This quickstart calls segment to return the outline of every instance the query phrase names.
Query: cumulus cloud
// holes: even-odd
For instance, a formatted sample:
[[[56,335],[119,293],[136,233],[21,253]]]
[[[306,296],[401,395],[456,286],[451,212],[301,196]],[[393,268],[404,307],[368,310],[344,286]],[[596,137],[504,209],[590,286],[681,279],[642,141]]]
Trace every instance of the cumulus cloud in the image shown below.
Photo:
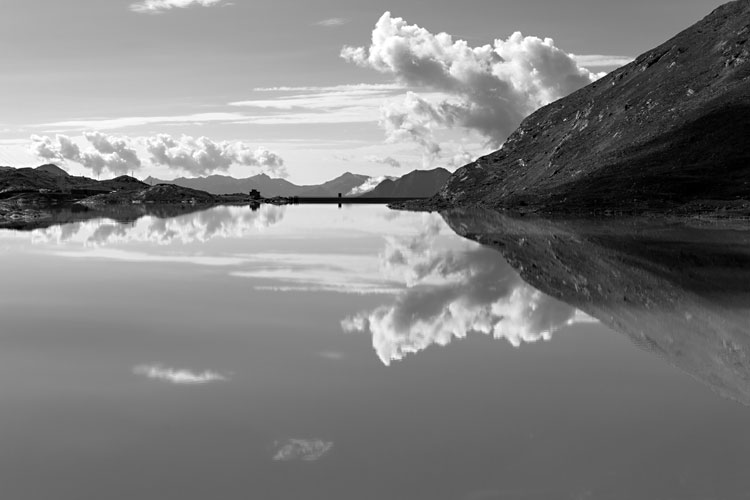
[[[51,161],[74,161],[93,171],[97,175],[106,170],[117,175],[124,174],[142,167],[142,161],[135,146],[139,144],[150,153],[152,163],[178,169],[192,175],[204,175],[219,171],[226,171],[233,165],[255,167],[274,177],[288,177],[283,158],[263,147],[254,147],[242,141],[214,141],[206,137],[195,138],[186,135],[176,138],[166,134],[161,134],[151,137],[140,137],[132,139],[124,136],[115,136],[96,131],[83,132],[83,136],[92,147],[83,150],[66,135],[57,135],[53,138],[46,136],[31,135],[30,151],[38,157]]]
[[[137,13],[148,14],[160,14],[175,8],[185,8],[197,6],[209,7],[223,4],[225,0],[144,0],[130,5],[130,10]]]
[[[381,164],[390,166],[394,168],[401,168],[401,163],[397,160],[390,156],[383,157],[377,156],[367,156],[366,161],[373,163]]]
[[[226,141],[216,142],[206,137],[195,138],[185,135],[179,138],[175,138],[167,134],[161,134],[146,139],[147,150],[151,155],[154,163],[180,169],[194,175],[204,175],[212,172],[228,170],[232,164],[237,164],[254,167],[260,167],[266,172],[276,177],[284,177],[288,175],[282,158],[264,148],[254,148],[243,142],[234,142]]]
[[[338,17],[333,18],[325,19],[314,23],[315,25],[325,27],[336,27],[344,25],[349,23],[350,19]]]
[[[427,157],[434,157],[441,153],[433,134],[435,127],[461,127],[479,132],[494,146],[501,144],[520,123],[523,118],[538,108],[588,84],[599,76],[580,66],[571,55],[556,47],[552,39],[526,36],[517,31],[505,39],[498,39],[492,44],[474,47],[445,33],[434,34],[386,12],[375,25],[369,47],[344,47],[341,52],[342,58],[359,66],[393,76],[401,84],[415,90],[429,90],[443,93],[447,96],[438,102],[432,102],[414,93],[408,93],[402,103],[384,108],[381,122],[390,141],[414,140],[424,148]]]
[[[133,374],[144,376],[148,378],[167,382],[180,385],[197,385],[206,384],[214,382],[227,381],[227,377],[218,373],[210,371],[196,372],[184,369],[177,369],[161,366],[163,365],[140,365],[133,368]]]
[[[380,360],[386,365],[423,350],[432,345],[447,345],[455,338],[465,338],[469,332],[479,332],[505,339],[514,346],[550,339],[552,334],[563,326],[578,319],[577,310],[544,294],[525,283],[506,261],[494,250],[468,242],[458,249],[445,248],[438,244],[442,225],[436,220],[427,218],[422,232],[416,236],[405,238],[391,238],[382,257],[383,274],[401,277],[408,288],[398,296],[393,304],[381,306],[346,318],[341,324],[344,331],[370,333],[373,346]]]
[[[280,443],[274,443],[277,450],[273,457],[273,461],[293,461],[297,460],[308,461],[316,461],[320,459],[330,451],[333,446],[333,442],[320,439],[289,439]]]
[[[460,167],[465,165],[473,161],[477,157],[463,148],[459,148],[457,152],[448,160],[448,167]]]
[[[72,141],[70,137],[63,135],[56,135],[54,139],[47,136],[32,135],[30,149],[32,153],[41,158],[48,160],[73,161],[81,164],[98,175],[106,170],[117,175],[141,168],[141,162],[131,140],[127,137],[107,135],[100,132],[84,132],[84,138],[93,146],[82,151],[79,146]]]

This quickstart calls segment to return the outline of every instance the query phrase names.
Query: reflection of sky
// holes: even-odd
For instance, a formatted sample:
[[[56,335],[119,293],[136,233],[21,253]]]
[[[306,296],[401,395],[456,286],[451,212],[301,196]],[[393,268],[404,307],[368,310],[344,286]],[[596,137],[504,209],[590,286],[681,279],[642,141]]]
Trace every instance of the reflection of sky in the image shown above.
[[[260,230],[249,210],[235,209],[244,222],[236,237],[217,229],[211,237],[160,239],[118,237],[101,244],[86,243],[98,225],[63,241],[39,238],[37,233],[0,231],[0,427],[0,480],[3,498],[15,499],[254,498],[441,500],[488,498],[740,498],[750,487],[747,477],[747,409],[721,397],[600,324],[565,325],[572,312],[522,286],[498,256],[452,234],[438,216],[393,212],[381,207],[287,207],[281,220]],[[400,356],[431,344],[440,325],[447,325],[449,340],[461,331],[481,330],[446,349],[432,348],[386,370],[372,351],[370,335],[342,335],[341,318],[369,319],[378,310],[389,312],[393,329],[381,338]],[[533,348],[513,349],[492,340],[496,328],[524,339],[555,331],[552,342],[538,342]],[[216,214],[165,222],[165,227],[197,227]],[[126,233],[158,222],[150,219],[121,227]],[[350,293],[360,286],[383,288],[380,293]],[[241,227],[231,220],[220,227]],[[539,470],[548,488],[540,488]],[[75,224],[59,229],[76,232]]]
[[[582,314],[526,285],[498,253],[456,236],[438,214],[404,214],[369,208],[354,209],[364,216],[352,217],[352,210],[329,207],[314,211],[265,205],[255,212],[246,207],[219,207],[166,219],[147,216],[127,224],[104,219],[78,222],[32,231],[28,241],[31,250],[68,258],[101,259],[147,264],[180,264],[220,268],[232,277],[248,279],[255,290],[269,292],[322,292],[394,296],[390,303],[346,317],[341,323],[344,330],[371,333],[376,354],[385,365],[433,345],[445,345],[474,331],[508,340],[513,346],[549,339],[560,326],[585,318]]]

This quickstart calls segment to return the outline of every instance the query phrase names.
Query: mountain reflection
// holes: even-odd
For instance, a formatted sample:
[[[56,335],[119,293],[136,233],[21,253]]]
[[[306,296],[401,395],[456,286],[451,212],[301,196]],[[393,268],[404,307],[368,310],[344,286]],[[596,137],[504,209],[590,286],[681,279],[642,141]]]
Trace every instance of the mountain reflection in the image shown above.
[[[88,246],[102,246],[121,243],[143,242],[161,244],[205,242],[217,238],[239,238],[277,224],[282,221],[286,210],[284,206],[265,205],[257,210],[251,210],[247,207],[221,206],[168,218],[162,218],[149,214],[128,222],[121,222],[109,219],[95,219],[53,226],[32,231],[32,242],[39,244],[53,244],[78,243]]]
[[[388,238],[385,251],[381,256],[381,268],[386,276],[403,279],[406,286],[403,292],[397,295],[394,303],[356,314],[342,321],[342,328],[348,332],[366,332],[371,334],[374,349],[382,362],[387,365],[409,354],[421,351],[433,344],[446,345],[454,338],[463,338],[470,332],[479,332],[508,340],[514,346],[548,339],[559,328],[576,320],[585,319],[575,308],[546,295],[525,283],[514,269],[492,249],[466,243],[451,248],[446,241],[440,241],[441,220],[427,217],[424,229],[417,236]]]
[[[527,282],[544,293],[557,298],[597,319],[705,383],[724,396],[750,405],[750,232],[746,227],[736,228],[717,225],[691,227],[680,224],[644,220],[622,221],[549,221],[524,218],[516,219],[488,211],[451,211],[443,214],[446,221],[458,234],[498,249]]]

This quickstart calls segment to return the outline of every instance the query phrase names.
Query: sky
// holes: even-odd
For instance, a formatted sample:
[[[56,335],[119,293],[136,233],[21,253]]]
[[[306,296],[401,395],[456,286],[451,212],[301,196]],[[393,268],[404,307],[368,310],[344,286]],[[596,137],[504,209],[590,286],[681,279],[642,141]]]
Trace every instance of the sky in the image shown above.
[[[445,167],[451,170],[498,148],[524,117],[539,107],[572,92],[673,36],[723,3],[719,0],[633,0],[626,2],[595,0],[401,0],[397,2],[354,0],[320,0],[304,2],[280,0],[1,0],[0,33],[0,164],[18,167],[54,162],[74,174],[106,178],[124,173],[165,178],[218,174],[242,177],[263,173],[302,184],[323,182],[347,171],[375,176],[399,176],[417,168]]]

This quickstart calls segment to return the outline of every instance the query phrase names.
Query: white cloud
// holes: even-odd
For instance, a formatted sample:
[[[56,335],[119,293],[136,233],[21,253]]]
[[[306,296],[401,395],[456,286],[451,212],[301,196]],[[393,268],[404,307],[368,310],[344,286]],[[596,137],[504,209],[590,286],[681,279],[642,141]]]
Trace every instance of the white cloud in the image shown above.
[[[202,175],[218,171],[226,171],[233,164],[255,167],[260,167],[266,172],[276,177],[286,177],[287,173],[282,158],[264,148],[253,148],[243,142],[231,142],[227,141],[215,142],[206,137],[195,138],[184,135],[178,139],[166,134],[161,134],[146,139],[147,149],[151,155],[153,163],[180,169],[193,175]]]
[[[434,128],[460,127],[480,132],[494,147],[502,143],[527,115],[536,109],[594,81],[598,77],[577,64],[575,59],[557,47],[551,38],[524,37],[519,31],[504,40],[498,39],[492,44],[472,47],[462,40],[455,40],[447,33],[434,34],[416,25],[410,25],[386,11],[376,24],[369,47],[343,47],[341,57],[360,66],[393,76],[401,84],[413,90],[425,89],[447,94],[448,98],[436,103],[414,93],[408,94],[402,104],[384,107],[382,122],[390,141],[410,140],[422,144],[428,158],[436,156],[441,152],[434,137]]]
[[[237,123],[248,117],[238,113],[212,112],[210,113],[203,113],[167,116],[141,116],[101,119],[95,118],[52,122],[34,125],[35,128],[48,128],[109,130],[155,124],[201,124],[218,122],[223,123]]]
[[[366,182],[350,191],[346,196],[355,196],[366,193],[374,189],[381,183],[385,180],[389,179],[393,180],[397,178],[392,176],[379,176],[375,177],[370,177]]]
[[[117,175],[124,174],[141,167],[141,162],[131,140],[127,137],[106,135],[100,132],[84,132],[84,138],[93,146],[87,150],[81,151],[80,147],[72,141],[70,137],[63,135],[56,135],[54,139],[47,136],[32,135],[30,149],[32,153],[45,160],[74,161],[93,171],[97,175],[106,170]]]
[[[113,136],[97,132],[83,132],[83,136],[93,147],[83,151],[69,136],[59,134],[54,137],[31,135],[30,151],[37,156],[48,161],[74,161],[98,174],[106,170],[117,175],[124,174],[141,167],[142,162],[136,149],[138,143],[151,154],[151,162],[156,165],[162,165],[194,175],[202,175],[220,171],[226,171],[233,165],[255,167],[274,177],[284,177],[288,176],[282,157],[262,147],[253,147],[242,141],[214,141],[206,137],[193,138],[185,135],[175,138],[167,134],[161,134],[151,137],[130,138],[123,136]]]
[[[467,151],[461,146],[452,157],[448,161],[448,167],[460,167],[465,165],[473,161],[477,156]]]
[[[334,18],[324,19],[313,24],[324,27],[336,27],[344,25],[351,21],[347,18],[335,17]]]
[[[316,461],[320,459],[330,451],[333,446],[333,442],[320,439],[289,439],[281,443],[275,443],[277,450],[273,457],[273,461],[293,461],[297,460],[308,461]]]
[[[571,57],[581,66],[588,68],[617,67],[628,64],[634,60],[634,58],[629,56],[603,55],[596,54],[588,55],[580,55],[570,54]]]
[[[394,168],[401,168],[401,163],[393,157],[389,156],[382,157],[373,155],[366,158],[368,162],[386,165],[390,166]]]
[[[177,369],[161,366],[163,365],[140,365],[133,368],[133,374],[144,376],[148,378],[167,382],[180,385],[199,385],[215,382],[228,381],[227,377],[218,373],[210,371],[196,372],[184,369]]]
[[[142,0],[144,1],[134,3],[130,5],[130,10],[137,13],[150,14],[160,14],[175,8],[185,8],[197,6],[209,7],[221,5],[226,0]]]

